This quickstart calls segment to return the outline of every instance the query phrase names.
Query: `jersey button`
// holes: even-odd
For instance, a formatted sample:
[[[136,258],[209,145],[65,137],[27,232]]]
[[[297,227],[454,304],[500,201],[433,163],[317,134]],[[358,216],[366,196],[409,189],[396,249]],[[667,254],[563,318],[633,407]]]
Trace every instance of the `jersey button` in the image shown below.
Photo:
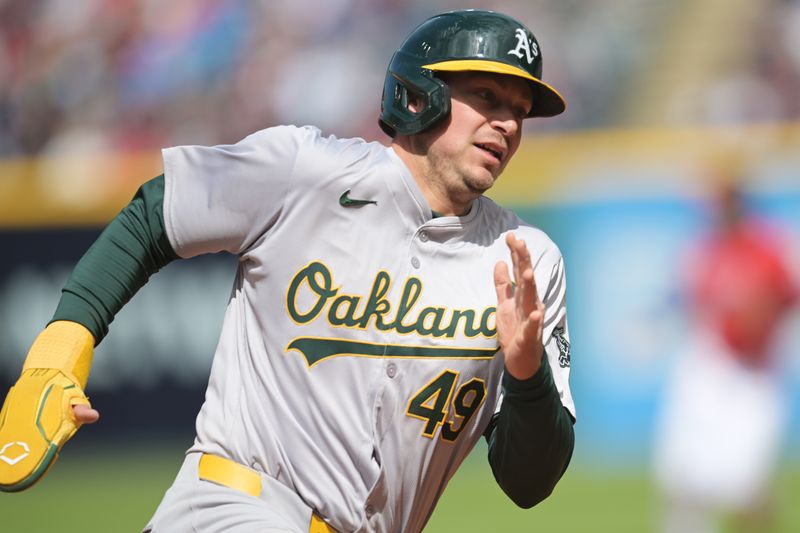
[[[365,512],[368,518],[371,518],[375,513],[375,509],[373,505],[369,504],[365,507]]]
[[[429,238],[428,233],[424,231],[422,231],[419,233],[419,237],[420,241],[425,242],[427,242]]]
[[[411,258],[411,263],[413,267],[417,269],[420,268],[420,260],[415,256]]]
[[[390,363],[387,367],[386,369],[386,373],[389,378],[393,378],[396,376],[397,372],[397,368],[395,364],[394,363]]]

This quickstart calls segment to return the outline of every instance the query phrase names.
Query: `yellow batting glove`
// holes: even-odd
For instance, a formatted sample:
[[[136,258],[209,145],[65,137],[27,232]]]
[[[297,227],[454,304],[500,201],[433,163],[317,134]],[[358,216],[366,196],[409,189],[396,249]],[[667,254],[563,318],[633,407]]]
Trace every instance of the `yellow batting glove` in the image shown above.
[[[22,373],[15,386],[11,388],[0,413],[0,490],[7,492],[21,491],[35,484],[54,463],[62,446],[73,436],[79,427],[73,415],[73,406],[80,404],[90,405],[83,391],[87,380],[93,352],[94,340],[90,332],[77,323],[60,321],[51,324],[37,337],[28,354]]]

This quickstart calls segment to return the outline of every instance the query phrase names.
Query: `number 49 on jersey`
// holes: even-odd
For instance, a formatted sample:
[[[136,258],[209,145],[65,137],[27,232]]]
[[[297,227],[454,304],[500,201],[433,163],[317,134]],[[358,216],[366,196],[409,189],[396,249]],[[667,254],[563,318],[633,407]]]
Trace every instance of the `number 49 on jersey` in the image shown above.
[[[419,392],[410,399],[406,412],[408,416],[417,418],[426,422],[422,431],[422,435],[429,438],[433,438],[437,428],[442,425],[441,436],[446,441],[455,441],[463,429],[482,404],[486,396],[485,382],[478,378],[474,378],[456,388],[459,373],[451,370],[445,370],[422,388]],[[452,420],[447,420],[448,411],[452,411],[453,415]]]

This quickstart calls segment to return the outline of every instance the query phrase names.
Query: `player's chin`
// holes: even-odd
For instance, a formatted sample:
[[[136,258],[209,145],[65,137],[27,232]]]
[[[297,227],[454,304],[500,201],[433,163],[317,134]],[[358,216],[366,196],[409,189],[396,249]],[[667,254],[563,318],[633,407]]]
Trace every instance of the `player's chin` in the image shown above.
[[[489,186],[493,185],[502,173],[505,165],[499,162],[481,166],[479,170],[478,175],[483,180],[490,184]]]
[[[482,194],[490,189],[494,184],[496,180],[494,173],[484,168],[476,171],[472,175],[467,181],[467,185],[471,192],[475,194]]]

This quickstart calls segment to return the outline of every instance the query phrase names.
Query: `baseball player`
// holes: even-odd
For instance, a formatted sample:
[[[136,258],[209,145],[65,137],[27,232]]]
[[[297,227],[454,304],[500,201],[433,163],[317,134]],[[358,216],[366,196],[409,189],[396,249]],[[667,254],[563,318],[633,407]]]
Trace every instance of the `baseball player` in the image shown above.
[[[392,137],[391,145],[325,136],[314,127],[278,126],[259,131],[232,146],[179,146],[163,150],[164,174],[146,183],[79,262],[65,287],[53,320],[35,341],[3,409],[0,443],[10,461],[0,462],[0,483],[6,491],[24,490],[42,476],[76,428],[98,417],[84,396],[93,347],[102,340],[117,310],[162,266],[172,260],[223,251],[238,255],[238,268],[213,363],[206,398],[196,421],[197,435],[176,478],[144,531],[158,532],[347,531],[421,532],[451,476],[483,434],[489,442],[489,461],[499,485],[518,506],[531,507],[549,495],[569,464],[574,444],[574,407],[568,384],[570,362],[563,261],[557,246],[543,233],[484,197],[519,147],[523,118],[559,115],[566,107],[561,95],[541,80],[542,54],[533,33],[513,18],[494,12],[467,10],[436,15],[414,30],[391,58],[384,86],[379,125]]]
[[[660,528],[664,533],[712,533],[721,530],[724,520],[736,525],[736,531],[768,531],[775,518],[770,494],[778,466],[788,421],[788,411],[780,382],[779,334],[800,296],[793,265],[778,229],[750,210],[741,182],[741,170],[722,167],[718,164],[712,168],[711,227],[694,243],[679,269],[684,302],[681,312],[687,312],[692,319],[667,381],[663,405],[656,422],[654,457],[655,480],[664,502]]]

